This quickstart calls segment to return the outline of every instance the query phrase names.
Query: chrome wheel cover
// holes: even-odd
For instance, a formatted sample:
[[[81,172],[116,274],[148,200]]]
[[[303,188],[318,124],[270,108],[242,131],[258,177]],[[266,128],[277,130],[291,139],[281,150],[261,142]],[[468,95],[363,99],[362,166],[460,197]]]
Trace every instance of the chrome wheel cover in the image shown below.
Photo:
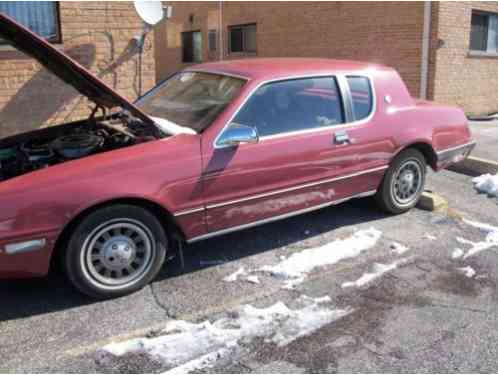
[[[107,289],[122,289],[137,283],[149,272],[156,254],[156,249],[152,234],[149,229],[139,222],[129,219],[115,219],[104,223],[93,230],[86,238],[81,255],[82,268],[88,280],[97,287]]]
[[[423,186],[423,176],[422,167],[418,161],[413,159],[410,159],[403,162],[395,173],[394,173],[391,185],[391,194],[395,202],[400,206],[408,206],[414,202],[418,197]]]

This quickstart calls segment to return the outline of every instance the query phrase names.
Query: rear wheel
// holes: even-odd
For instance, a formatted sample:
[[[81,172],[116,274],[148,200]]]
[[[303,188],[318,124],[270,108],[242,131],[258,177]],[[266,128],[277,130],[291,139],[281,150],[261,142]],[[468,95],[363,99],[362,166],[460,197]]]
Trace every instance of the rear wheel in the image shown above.
[[[403,151],[396,157],[387,171],[376,195],[376,201],[382,209],[390,213],[398,214],[408,211],[416,205],[424,189],[426,172],[426,162],[424,157],[417,149],[408,149]]]
[[[98,298],[109,298],[128,294],[140,289],[149,283],[158,273],[164,261],[168,242],[165,231],[156,217],[148,211],[140,207],[128,205],[115,205],[96,210],[84,218],[75,229],[71,236],[65,256],[65,268],[69,278],[78,289],[85,294]]]

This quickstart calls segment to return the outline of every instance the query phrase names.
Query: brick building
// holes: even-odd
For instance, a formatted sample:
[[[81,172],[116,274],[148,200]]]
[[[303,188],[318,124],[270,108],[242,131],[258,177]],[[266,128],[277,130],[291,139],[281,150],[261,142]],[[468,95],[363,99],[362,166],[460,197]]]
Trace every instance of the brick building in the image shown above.
[[[461,106],[469,113],[483,113],[498,111],[498,2],[492,2],[279,2],[173,2],[173,17],[157,29],[155,35],[156,73],[158,80],[192,63],[234,58],[299,56],[365,60],[382,63],[395,67],[403,77],[412,95]]]
[[[111,86],[130,99],[136,98],[140,89],[140,78],[138,74],[138,55],[132,38],[142,31],[142,20],[137,16],[132,2],[7,2],[1,1],[0,10],[10,15],[50,41],[101,77]],[[82,117],[89,113],[89,103],[82,99],[75,90],[41,67],[37,62],[0,41],[0,136],[11,134]],[[144,91],[155,83],[155,74],[153,44],[153,32],[147,38],[142,60],[142,85]]]

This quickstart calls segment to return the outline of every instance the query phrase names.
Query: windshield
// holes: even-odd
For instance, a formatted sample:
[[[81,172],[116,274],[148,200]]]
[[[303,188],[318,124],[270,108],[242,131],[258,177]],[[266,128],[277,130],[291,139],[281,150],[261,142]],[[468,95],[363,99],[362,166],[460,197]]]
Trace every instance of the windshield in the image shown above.
[[[237,95],[244,84],[245,80],[238,78],[216,74],[200,72],[183,72],[175,75],[145,95],[134,104],[151,117],[163,119],[175,124],[201,132],[210,125],[213,121]]]

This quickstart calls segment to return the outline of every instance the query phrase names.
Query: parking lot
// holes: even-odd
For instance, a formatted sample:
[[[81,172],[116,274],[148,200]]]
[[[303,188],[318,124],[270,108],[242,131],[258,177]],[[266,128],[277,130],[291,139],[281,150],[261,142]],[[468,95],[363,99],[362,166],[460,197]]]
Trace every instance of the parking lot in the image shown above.
[[[235,347],[226,348],[205,366],[193,369],[205,372],[365,372],[374,371],[397,372],[494,372],[498,366],[497,284],[498,280],[498,200],[476,193],[469,176],[448,171],[428,175],[427,188],[445,197],[450,204],[447,212],[435,213],[417,209],[401,216],[387,216],[378,211],[370,198],[360,199],[290,219],[191,245],[186,250],[185,268],[181,269],[178,258],[172,259],[155,282],[134,295],[109,301],[95,302],[74,292],[59,271],[42,280],[5,281],[0,284],[0,371],[29,372],[162,372],[178,366],[142,350],[116,355],[101,349],[113,342],[122,342],[137,337],[157,337],[168,322],[183,320],[193,323],[224,318],[241,324],[236,312],[244,305],[267,308],[281,302],[294,312],[304,307],[303,301],[321,297],[311,304],[324,310],[344,312],[311,332],[277,344],[273,338],[285,331],[278,324],[265,335],[245,339]],[[293,289],[279,276],[265,271],[298,253],[349,240],[356,235],[374,229],[379,235],[374,244],[357,255],[326,265],[315,266]],[[378,272],[377,276],[362,284],[362,275]],[[242,268],[235,281],[223,280]],[[377,264],[394,266],[379,273]]]

